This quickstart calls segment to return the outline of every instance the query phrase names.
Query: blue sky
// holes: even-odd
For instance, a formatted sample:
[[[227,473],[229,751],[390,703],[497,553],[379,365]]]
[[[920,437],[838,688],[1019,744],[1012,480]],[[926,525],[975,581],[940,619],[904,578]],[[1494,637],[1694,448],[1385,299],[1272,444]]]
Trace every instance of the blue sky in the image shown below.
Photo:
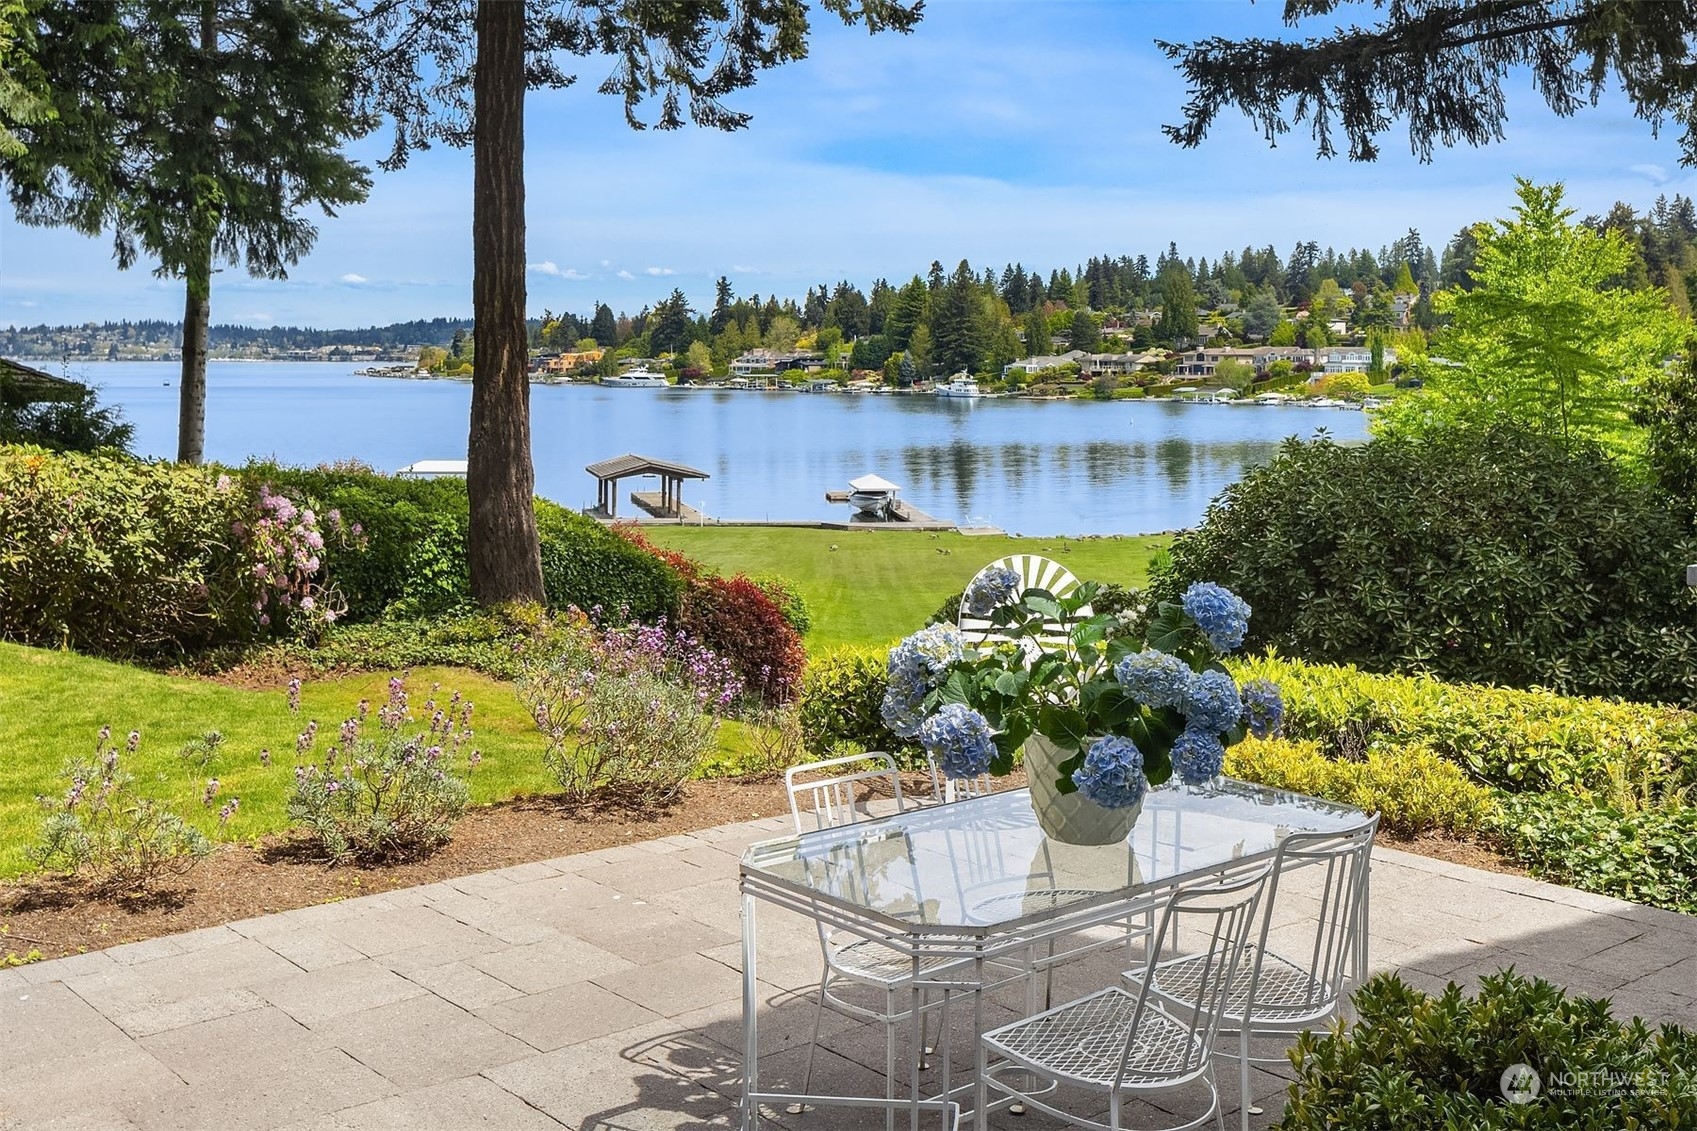
[[[1284,254],[1298,239],[1377,248],[1414,226],[1439,249],[1461,225],[1508,211],[1514,175],[1565,182],[1580,214],[1604,211],[1618,198],[1644,208],[1659,192],[1697,194],[1697,174],[1679,167],[1676,137],[1654,138],[1618,96],[1571,120],[1551,116],[1524,75],[1510,84],[1508,142],[1480,150],[1440,150],[1430,166],[1413,160],[1400,126],[1386,138],[1377,164],[1321,161],[1301,132],[1271,149],[1241,117],[1225,116],[1200,150],[1179,150],[1159,130],[1179,117],[1185,89],[1153,40],[1279,33],[1279,3],[1215,0],[1171,4],[1124,0],[933,0],[914,35],[869,37],[820,13],[810,59],[770,73],[732,103],[755,117],[740,133],[628,131],[616,100],[594,93],[605,65],[589,59],[577,88],[531,95],[527,108],[530,308],[588,312],[597,299],[632,312],[680,287],[699,305],[710,304],[714,279],[728,274],[737,292],[800,296],[810,284],[906,277],[936,260],[1053,269],[1099,254],[1155,254],[1173,240],[1187,256],[1273,243]],[[471,154],[436,148],[395,174],[378,173],[370,201],[320,223],[318,248],[280,283],[225,269],[214,283],[214,322],[351,326],[471,311]],[[181,283],[155,279],[146,266],[118,272],[107,240],[23,227],[0,215],[0,324],[181,316]],[[381,132],[354,147],[369,164],[387,149]]]

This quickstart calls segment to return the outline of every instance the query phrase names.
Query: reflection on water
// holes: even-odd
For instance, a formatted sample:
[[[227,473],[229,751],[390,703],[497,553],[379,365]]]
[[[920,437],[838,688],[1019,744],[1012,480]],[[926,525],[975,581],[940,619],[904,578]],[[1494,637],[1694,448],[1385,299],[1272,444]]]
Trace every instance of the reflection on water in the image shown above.
[[[1213,496],[1251,465],[1271,458],[1282,438],[1325,432],[1345,443],[1366,436],[1362,413],[1330,409],[1126,402],[967,401],[925,396],[847,396],[689,390],[612,390],[589,386],[537,386],[531,395],[538,492],[572,507],[593,502],[594,486],[583,465],[630,451],[692,464],[713,477],[685,487],[685,502],[715,517],[755,519],[848,518],[848,507],[826,503],[822,495],[869,471],[894,479],[915,506],[939,518],[958,521],[970,516],[1025,534],[1139,533],[1193,525]],[[353,457],[388,470],[423,458],[461,458],[465,452],[469,385],[457,382],[354,378],[349,365],[214,363],[209,368],[208,449],[211,458],[235,463],[260,454],[303,465]],[[168,455],[175,450],[176,398],[174,366],[147,363],[86,365],[71,375],[100,385],[137,426],[136,450],[143,455]],[[650,490],[654,484],[632,480],[626,490]]]

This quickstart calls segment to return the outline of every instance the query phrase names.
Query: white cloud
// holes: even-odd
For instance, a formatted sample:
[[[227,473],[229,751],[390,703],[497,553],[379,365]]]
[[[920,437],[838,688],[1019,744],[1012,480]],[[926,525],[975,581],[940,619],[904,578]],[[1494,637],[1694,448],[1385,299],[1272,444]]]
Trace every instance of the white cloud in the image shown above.
[[[734,265],[729,269],[732,273],[740,275],[757,275],[761,273],[760,269],[755,267],[740,265]]]
[[[611,266],[611,261],[603,258],[600,262],[600,266],[604,268]]]
[[[672,268],[651,266],[645,269],[646,274],[657,277],[674,275],[676,272]]]
[[[556,263],[550,260],[540,262],[527,265],[527,269],[533,273],[555,276],[561,276],[561,270]]]
[[[369,281],[367,278],[361,275],[354,273],[347,273],[340,276],[339,281],[343,283],[354,285],[363,284]]]
[[[1666,183],[1669,178],[1665,168],[1658,164],[1646,163],[1628,165],[1628,171],[1637,174],[1658,185]]]
[[[245,316],[248,321],[258,323],[270,323],[274,321],[274,317],[271,313],[259,311],[249,313]]]
[[[635,276],[627,270],[621,270],[616,273],[618,278],[627,281],[631,281],[635,279]]]

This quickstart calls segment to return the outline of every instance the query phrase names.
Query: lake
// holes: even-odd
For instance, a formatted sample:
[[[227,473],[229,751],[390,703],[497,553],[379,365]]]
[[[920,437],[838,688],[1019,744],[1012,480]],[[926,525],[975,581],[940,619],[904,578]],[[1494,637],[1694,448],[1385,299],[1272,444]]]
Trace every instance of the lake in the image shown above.
[[[939,519],[988,524],[1028,535],[1150,533],[1194,525],[1211,499],[1247,467],[1270,458],[1283,438],[1324,432],[1341,441],[1365,438],[1365,414],[1353,410],[1148,402],[959,400],[926,396],[846,395],[537,385],[531,393],[537,492],[572,508],[594,504],[595,483],[583,466],[627,451],[685,463],[711,473],[710,480],[684,484],[684,502],[720,519],[844,519],[850,508],[825,502],[824,491],[845,489],[850,479],[873,471],[903,486],[903,498]],[[352,364],[215,362],[209,364],[206,452],[209,459],[236,464],[256,456],[305,465],[353,458],[387,471],[427,458],[456,459],[465,456],[470,388],[465,382],[357,377]],[[170,456],[176,451],[177,367],[175,363],[117,362],[73,365],[69,375],[101,388],[103,403],[116,403],[136,426],[135,449],[141,455]],[[628,480],[624,489],[658,489],[653,481]],[[626,496],[619,513],[636,513]]]

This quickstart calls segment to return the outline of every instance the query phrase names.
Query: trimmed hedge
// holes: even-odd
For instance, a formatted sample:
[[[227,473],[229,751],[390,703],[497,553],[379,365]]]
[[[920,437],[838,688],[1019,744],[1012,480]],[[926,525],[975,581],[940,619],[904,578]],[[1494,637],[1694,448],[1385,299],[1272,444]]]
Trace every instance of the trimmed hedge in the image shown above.
[[[1652,488],[1636,481],[1595,446],[1573,445],[1505,428],[1487,432],[1445,431],[1417,440],[1386,438],[1350,448],[1327,441],[1287,442],[1277,457],[1226,489],[1210,506],[1200,526],[1174,540],[1170,567],[1151,578],[1152,596],[1172,601],[1194,580],[1217,581],[1253,606],[1248,648],[1273,647],[1314,662],[1356,664],[1372,670],[1420,672],[1448,680],[1697,704],[1697,597],[1684,584],[1684,565],[1697,559],[1697,541]]]
[[[1457,837],[1472,837],[1498,810],[1492,791],[1472,781],[1462,769],[1420,746],[1370,752],[1362,760],[1343,760],[1325,757],[1317,743],[1248,739],[1226,750],[1225,773],[1236,778],[1331,800],[1381,814],[1381,828],[1404,837],[1439,831]]]
[[[798,709],[809,752],[824,758],[843,748],[887,751],[912,764],[923,764],[923,757],[911,743],[893,734],[882,722],[881,707],[887,684],[888,647],[851,646],[835,648],[811,659],[804,677]]]
[[[1286,704],[1286,736],[1315,742],[1330,757],[1354,759],[1376,750],[1416,747],[1430,750],[1492,784],[1511,791],[1538,791],[1558,788],[1598,794],[1610,792],[1618,778],[1650,782],[1661,788],[1697,781],[1697,714],[1676,708],[1464,684],[1449,684],[1425,677],[1374,675],[1349,667],[1310,664],[1274,657],[1231,661],[1237,679],[1269,678],[1280,685]]]
[[[259,631],[254,557],[237,531],[252,523],[256,513],[251,492],[220,488],[216,477],[202,469],[161,462],[143,462],[118,453],[58,454],[30,447],[0,445],[0,636],[30,644],[71,647],[117,657],[167,654],[250,638]]]
[[[1607,999],[1569,998],[1556,985],[1509,971],[1480,977],[1478,995],[1469,998],[1454,982],[1437,998],[1408,986],[1392,973],[1375,976],[1354,994],[1355,1022],[1300,1035],[1291,1056],[1297,1074],[1276,1131],[1541,1131],[1545,1129],[1690,1128],[1697,1125],[1697,1034],[1670,1024],[1658,1028],[1613,1019]],[[1523,1064],[1540,1075],[1541,1089],[1530,1102],[1512,1103],[1504,1096],[1507,1070]]]
[[[370,621],[382,616],[415,617],[454,611],[472,604],[465,546],[470,507],[464,480],[456,478],[418,479],[386,476],[357,463],[302,469],[252,462],[240,472],[311,495],[362,529],[360,543],[327,553],[327,569],[342,591],[351,621]],[[539,498],[536,505],[545,586],[552,606],[601,607],[613,616],[624,610],[631,619],[652,620],[677,611],[680,578],[662,562],[591,519]]]

